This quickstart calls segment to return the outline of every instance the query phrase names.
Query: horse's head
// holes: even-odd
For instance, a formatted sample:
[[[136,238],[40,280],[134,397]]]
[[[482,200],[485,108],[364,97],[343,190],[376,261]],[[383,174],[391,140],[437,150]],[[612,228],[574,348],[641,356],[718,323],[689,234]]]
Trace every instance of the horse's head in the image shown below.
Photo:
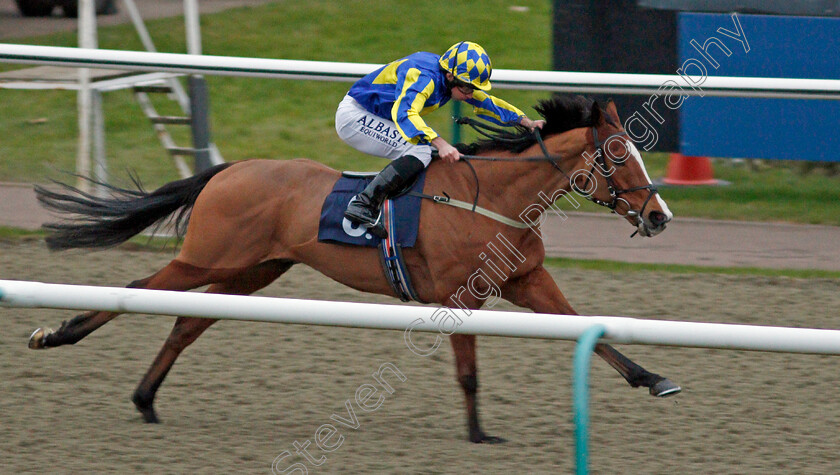
[[[650,237],[662,232],[673,216],[651,181],[639,152],[623,128],[614,103],[610,100],[607,104],[606,110],[602,110],[597,103],[593,103],[591,109],[591,129],[587,134],[588,144],[583,156],[584,169],[574,173],[572,183],[576,190],[595,202],[610,208],[636,226],[640,235]]]
[[[613,101],[608,102],[605,110],[582,96],[555,95],[538,103],[534,108],[547,122],[537,135],[521,126],[516,134],[464,119],[459,123],[468,123],[488,138],[471,145],[467,149],[478,155],[506,150],[514,155],[531,154],[540,149],[544,157],[529,157],[546,159],[553,167],[539,167],[540,173],[551,172],[554,180],[564,180],[551,196],[540,197],[547,203],[556,198],[559,191],[566,192],[571,188],[594,202],[609,208],[626,219],[637,228],[639,234],[650,237],[662,232],[673,216],[653,185],[638,151],[623,128]],[[530,205],[525,212],[532,210]]]

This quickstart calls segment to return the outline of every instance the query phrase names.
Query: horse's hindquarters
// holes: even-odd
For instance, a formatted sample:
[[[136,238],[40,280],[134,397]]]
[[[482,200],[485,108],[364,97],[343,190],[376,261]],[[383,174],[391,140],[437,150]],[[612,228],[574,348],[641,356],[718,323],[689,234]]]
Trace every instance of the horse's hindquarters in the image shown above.
[[[237,163],[211,180],[196,200],[178,260],[196,266],[206,268],[246,268],[269,259],[295,259],[293,248],[317,238],[317,227],[321,204],[338,176],[338,172],[315,162],[300,159],[291,161],[251,160]]]

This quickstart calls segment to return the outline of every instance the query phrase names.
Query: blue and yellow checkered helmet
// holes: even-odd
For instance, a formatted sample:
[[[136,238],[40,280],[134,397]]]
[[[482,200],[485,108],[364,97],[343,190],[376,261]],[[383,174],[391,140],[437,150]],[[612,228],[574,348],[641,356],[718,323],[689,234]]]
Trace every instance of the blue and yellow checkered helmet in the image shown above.
[[[488,91],[492,88],[489,80],[492,72],[491,62],[489,57],[481,46],[473,42],[463,41],[452,46],[440,57],[439,64],[446,71],[451,73],[460,81],[470,84],[476,88],[483,91]]]

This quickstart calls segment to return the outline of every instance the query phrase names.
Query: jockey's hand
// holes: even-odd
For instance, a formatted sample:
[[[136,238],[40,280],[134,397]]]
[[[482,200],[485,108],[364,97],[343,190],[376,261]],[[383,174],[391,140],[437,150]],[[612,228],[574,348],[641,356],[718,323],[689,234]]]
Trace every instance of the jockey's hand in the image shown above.
[[[453,163],[461,158],[461,153],[444,139],[440,137],[436,137],[431,143],[437,149],[439,157],[446,163]]]
[[[542,129],[545,124],[545,120],[537,120],[535,121],[530,119],[526,116],[523,116],[520,120],[519,124],[527,128],[531,131],[534,131],[535,128]]]

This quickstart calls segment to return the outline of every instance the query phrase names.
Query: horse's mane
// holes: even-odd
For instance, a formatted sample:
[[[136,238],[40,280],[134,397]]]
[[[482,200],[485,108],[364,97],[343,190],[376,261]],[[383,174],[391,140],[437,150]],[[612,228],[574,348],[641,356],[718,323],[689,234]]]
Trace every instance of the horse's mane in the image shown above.
[[[534,109],[547,121],[541,132],[543,137],[561,133],[577,128],[592,126],[591,111],[592,101],[582,96],[571,96],[555,95],[549,99],[539,101]],[[480,140],[463,148],[462,153],[474,154],[490,150],[506,150],[518,154],[536,143],[536,139],[530,131],[521,126],[517,126],[515,132],[507,132],[494,135],[490,138]]]

